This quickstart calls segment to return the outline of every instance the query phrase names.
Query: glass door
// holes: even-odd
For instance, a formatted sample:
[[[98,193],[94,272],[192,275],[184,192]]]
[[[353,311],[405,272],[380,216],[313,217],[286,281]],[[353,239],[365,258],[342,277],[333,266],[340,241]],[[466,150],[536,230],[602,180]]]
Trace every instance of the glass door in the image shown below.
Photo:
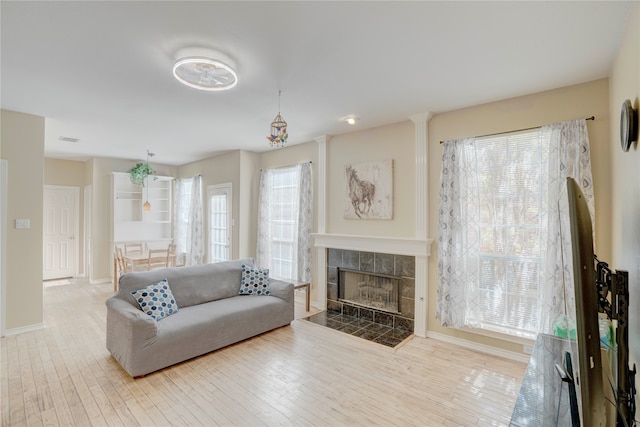
[[[208,186],[207,191],[208,198],[209,240],[209,249],[208,254],[210,263],[214,263],[229,260],[231,255],[231,237],[232,225],[231,202],[232,188],[230,183],[225,184]]]

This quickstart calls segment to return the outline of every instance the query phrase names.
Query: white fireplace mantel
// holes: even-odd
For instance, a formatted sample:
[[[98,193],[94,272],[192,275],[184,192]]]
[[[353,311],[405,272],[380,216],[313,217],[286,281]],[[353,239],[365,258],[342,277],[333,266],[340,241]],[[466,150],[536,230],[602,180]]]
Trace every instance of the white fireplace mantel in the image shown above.
[[[425,240],[406,238],[388,237],[366,236],[337,234],[326,234],[316,233],[312,235],[314,242],[314,246],[318,248],[328,248],[394,254],[429,257],[430,256],[432,239],[425,239]]]

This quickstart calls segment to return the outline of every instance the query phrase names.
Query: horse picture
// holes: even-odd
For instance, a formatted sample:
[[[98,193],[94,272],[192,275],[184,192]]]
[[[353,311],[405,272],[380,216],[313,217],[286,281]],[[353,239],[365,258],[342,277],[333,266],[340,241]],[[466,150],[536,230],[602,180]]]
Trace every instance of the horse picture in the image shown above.
[[[392,160],[373,162],[358,164],[350,164],[345,166],[346,183],[345,188],[344,217],[350,219],[392,219]]]

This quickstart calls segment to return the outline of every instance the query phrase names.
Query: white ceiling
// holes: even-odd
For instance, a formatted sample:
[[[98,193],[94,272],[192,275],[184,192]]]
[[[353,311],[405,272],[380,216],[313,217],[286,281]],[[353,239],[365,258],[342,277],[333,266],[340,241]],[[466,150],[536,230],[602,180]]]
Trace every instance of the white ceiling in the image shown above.
[[[0,2],[1,24],[1,108],[46,117],[45,155],[76,160],[92,156],[143,159],[148,148],[157,155],[153,162],[179,165],[234,149],[261,151],[270,149],[266,137],[278,109],[278,90],[282,89],[281,112],[289,124],[289,144],[303,143],[322,135],[334,135],[406,120],[410,115],[429,111],[436,113],[608,77],[629,13],[630,3],[605,1],[533,2],[345,2],[141,1],[137,2],[55,1],[4,1]],[[215,49],[235,61],[239,82],[236,88],[223,92],[202,92],[180,84],[171,75],[178,50],[192,47]],[[362,119],[354,126],[345,125],[340,118],[353,113]],[[59,142],[60,136],[79,138],[79,143]]]

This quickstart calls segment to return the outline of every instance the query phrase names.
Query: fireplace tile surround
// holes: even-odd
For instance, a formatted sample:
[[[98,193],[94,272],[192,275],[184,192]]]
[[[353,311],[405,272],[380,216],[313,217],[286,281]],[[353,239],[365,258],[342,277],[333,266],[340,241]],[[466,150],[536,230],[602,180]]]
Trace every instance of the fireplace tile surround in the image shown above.
[[[413,256],[331,248],[327,248],[327,312],[346,316],[350,318],[361,319],[380,325],[409,332],[414,332],[415,302],[415,257]],[[396,276],[400,277],[400,288],[399,314],[394,314],[341,301],[338,298],[338,267],[370,274],[380,274]]]

